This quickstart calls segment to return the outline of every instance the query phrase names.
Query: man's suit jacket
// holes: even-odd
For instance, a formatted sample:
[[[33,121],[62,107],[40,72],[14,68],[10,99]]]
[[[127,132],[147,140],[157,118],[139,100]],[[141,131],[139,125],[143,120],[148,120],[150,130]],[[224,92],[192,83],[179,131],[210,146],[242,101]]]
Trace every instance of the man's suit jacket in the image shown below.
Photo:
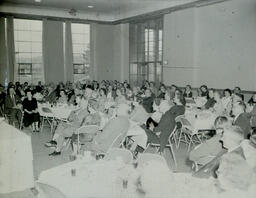
[[[250,117],[248,113],[243,113],[239,115],[235,121],[234,119],[234,124],[235,126],[239,126],[242,130],[244,133],[244,137],[245,139],[249,139],[251,131]]]
[[[121,135],[120,141],[123,140],[123,139],[126,135],[130,125],[128,118],[124,116],[117,116],[108,122],[106,126],[103,128],[102,132],[96,135],[93,140],[92,145],[92,150],[105,153],[110,147],[114,140],[120,135]]]
[[[14,106],[14,104],[13,100],[9,94],[8,94],[5,99],[5,111],[8,115],[8,113]],[[14,96],[16,105],[19,104],[23,103],[22,102],[19,96],[15,95]]]
[[[172,107],[161,117],[161,118],[157,127],[154,128],[154,132],[161,132],[160,137],[160,151],[164,151],[163,150],[166,145],[168,141],[168,138],[170,134],[174,129],[176,125],[176,123],[175,118],[180,115],[183,115],[185,112],[185,107],[182,105],[176,105]]]

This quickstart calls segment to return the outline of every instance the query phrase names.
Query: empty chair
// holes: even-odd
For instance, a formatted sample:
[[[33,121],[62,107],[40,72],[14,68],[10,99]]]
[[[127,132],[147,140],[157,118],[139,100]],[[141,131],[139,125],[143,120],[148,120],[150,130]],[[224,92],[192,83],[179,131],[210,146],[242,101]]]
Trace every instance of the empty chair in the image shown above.
[[[131,152],[129,150],[121,148],[110,148],[106,154],[104,158],[106,160],[114,160],[120,158],[125,162],[123,163],[130,164],[133,162],[133,156]]]
[[[54,115],[51,109],[47,107],[38,107],[40,108],[40,112],[39,110],[41,116],[42,116],[43,119],[42,120],[41,132],[43,131],[44,125],[44,121],[46,120],[50,126],[51,128],[51,133],[53,133],[53,127]]]
[[[47,184],[41,183],[42,182],[37,182],[37,185],[41,191],[42,191],[45,196],[45,198],[67,198],[62,192],[54,187]]]

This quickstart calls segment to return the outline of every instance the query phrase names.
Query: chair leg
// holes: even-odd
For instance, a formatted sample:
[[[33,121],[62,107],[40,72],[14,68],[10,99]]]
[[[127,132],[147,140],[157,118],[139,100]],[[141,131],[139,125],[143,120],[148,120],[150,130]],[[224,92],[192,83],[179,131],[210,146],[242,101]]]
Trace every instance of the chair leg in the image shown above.
[[[41,129],[41,133],[42,133],[44,126],[44,122],[45,118],[43,116],[42,120]]]
[[[193,135],[191,136],[190,137],[189,143],[188,147],[187,152],[189,152],[191,145],[193,142]]]
[[[178,143],[178,149],[181,141],[181,138],[183,134],[182,129],[180,132]]]
[[[175,167],[177,167],[177,163],[176,158],[172,145],[170,141],[169,142],[169,148],[174,161]]]

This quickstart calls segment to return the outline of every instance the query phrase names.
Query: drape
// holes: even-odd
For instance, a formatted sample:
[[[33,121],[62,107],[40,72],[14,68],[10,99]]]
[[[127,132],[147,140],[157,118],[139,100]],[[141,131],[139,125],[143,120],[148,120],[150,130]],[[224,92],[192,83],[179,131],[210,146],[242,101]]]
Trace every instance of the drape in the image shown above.
[[[74,78],[73,69],[73,57],[72,40],[71,23],[70,21],[66,21],[65,24],[65,47],[64,53],[65,61],[64,63],[65,67],[65,80],[73,82]]]
[[[6,39],[6,33],[5,35],[6,30],[5,23],[5,19],[4,17],[0,17],[0,84],[4,85],[5,81],[5,80],[7,77],[7,56]]]
[[[65,81],[64,74],[64,57],[63,36],[63,23],[64,22],[45,19],[43,21],[43,57],[44,65],[45,79],[45,83],[49,83],[52,82],[56,83]]]
[[[14,29],[13,18],[12,16],[8,16],[7,19],[7,53],[7,65],[8,71],[7,69],[8,77],[8,82],[14,81],[14,75],[15,57],[15,53],[14,36]]]

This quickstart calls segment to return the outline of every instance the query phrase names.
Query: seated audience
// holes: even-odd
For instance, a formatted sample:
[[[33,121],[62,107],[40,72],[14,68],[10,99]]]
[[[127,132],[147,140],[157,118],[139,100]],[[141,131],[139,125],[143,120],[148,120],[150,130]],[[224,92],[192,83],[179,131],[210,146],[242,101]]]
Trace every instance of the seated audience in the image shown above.
[[[206,85],[202,85],[199,89],[200,89],[200,95],[198,96],[202,97],[206,97],[207,100],[209,96],[208,93],[209,95],[208,91],[208,87]]]
[[[0,115],[3,116],[4,112],[4,106],[6,94],[4,90],[4,88],[0,83]]]
[[[102,131],[103,132],[98,133],[93,139],[90,151],[91,150],[95,152],[95,154],[104,153],[106,153],[109,148],[111,147],[113,143],[116,143],[112,146],[118,147],[120,144],[124,139],[129,128],[129,119],[128,121],[129,115],[129,106],[125,104],[121,104],[117,106],[116,114],[117,116],[109,121],[105,126]],[[118,140],[118,143],[113,141]]]
[[[186,85],[184,93],[184,97],[187,98],[192,98],[193,96],[192,89],[190,85]]]
[[[174,104],[176,104],[167,111],[165,113],[161,118],[159,123],[157,127],[152,127],[149,129],[145,129],[148,138],[148,142],[151,143],[155,143],[160,144],[160,147],[159,152],[162,153],[168,141],[168,138],[171,133],[174,129],[176,125],[176,124],[175,120],[177,116],[182,115],[184,114],[185,110],[185,100],[182,95],[182,92],[179,91],[178,94],[175,95],[174,100]],[[156,134],[160,132],[160,136]]]
[[[22,110],[22,102],[19,96],[16,95],[15,90],[13,85],[11,85],[8,89],[8,94],[5,99],[5,103],[4,105],[5,109],[5,114],[7,114],[8,115],[9,123],[13,125],[15,121],[16,123],[17,121],[18,125],[22,124],[19,122],[21,121],[22,113],[21,108]]]
[[[159,92],[157,98],[164,99],[165,91],[166,93],[166,88],[164,84],[161,84],[160,89],[159,87]]]
[[[147,113],[151,113],[153,112],[153,108],[154,96],[153,98],[152,93],[150,89],[146,89],[145,92],[145,97],[143,97],[142,101],[142,105],[146,111]]]
[[[236,103],[234,103],[232,109],[232,113],[234,117],[233,124],[234,125],[240,127],[244,134],[244,138],[247,139],[251,138],[250,137],[251,131],[250,119],[250,115],[247,113],[245,113],[245,109],[246,107],[244,103],[240,102]]]
[[[213,112],[218,115],[224,115],[225,113],[224,107],[221,99],[220,94],[218,91],[214,91],[214,97],[215,103],[213,107]]]
[[[61,154],[61,149],[62,149],[65,138],[70,138],[77,129],[83,125],[94,124],[99,125],[100,123],[100,116],[96,113],[95,109],[97,104],[92,100],[90,100],[88,106],[89,107],[79,109],[79,110],[72,113],[71,114],[68,119],[69,123],[62,122],[58,125],[54,135],[51,141],[46,143],[45,146],[48,147],[56,147],[55,151],[49,155],[55,156]]]
[[[204,165],[210,162],[213,158],[217,156],[217,154],[221,152],[223,148],[222,149],[222,144],[220,141],[224,132],[226,128],[231,126],[231,122],[229,121],[227,117],[222,116],[218,116],[220,117],[217,117],[214,123],[215,128],[216,132],[216,135],[195,147],[190,153],[189,156],[189,160],[193,161],[197,165]]]
[[[66,93],[64,89],[61,89],[60,91],[60,95],[57,100],[57,103],[66,104],[67,104],[68,100]]]
[[[230,100],[232,100],[231,95],[231,90],[230,89],[226,89],[223,91],[224,95],[223,93],[224,96],[222,98],[222,102],[225,110],[226,108],[227,110],[229,103],[230,105],[232,101]]]
[[[214,89],[209,89],[208,95],[208,99],[204,106],[203,105],[203,109],[208,109],[213,108],[216,102],[214,98]]]
[[[26,96],[28,96],[24,99],[22,105],[23,103],[24,116],[23,120],[25,128],[26,127],[31,126],[33,132],[39,132],[39,128],[38,125],[40,120],[40,116],[38,112],[37,100],[32,96],[32,91],[28,89],[27,91],[26,89]]]
[[[229,151],[220,158],[220,164],[217,172],[217,176],[220,183],[221,188],[225,190],[234,189],[247,190],[252,183],[256,181],[255,179],[256,177],[255,173],[249,165],[246,160],[245,156],[245,152],[241,144],[244,138],[243,132],[238,128],[231,128],[230,130],[226,130],[223,135],[222,139],[223,143],[223,147],[224,147]]]
[[[237,87],[234,88],[233,93],[234,94],[240,94],[242,99],[243,100],[244,100],[244,96],[241,91],[241,88],[237,86]]]

